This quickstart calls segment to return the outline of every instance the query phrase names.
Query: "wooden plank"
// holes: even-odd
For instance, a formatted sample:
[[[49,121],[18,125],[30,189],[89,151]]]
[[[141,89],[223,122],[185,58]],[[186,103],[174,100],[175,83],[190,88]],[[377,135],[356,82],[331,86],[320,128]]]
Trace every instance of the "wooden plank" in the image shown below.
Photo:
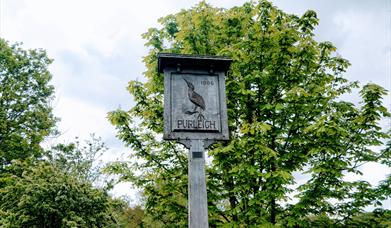
[[[189,168],[188,189],[189,193],[188,195],[189,211],[188,216],[189,228],[208,228],[208,218],[207,195],[206,187],[205,170],[205,161],[203,140],[191,140],[190,144],[188,168]],[[196,156],[192,156],[195,152]],[[202,156],[198,156],[200,152]]]

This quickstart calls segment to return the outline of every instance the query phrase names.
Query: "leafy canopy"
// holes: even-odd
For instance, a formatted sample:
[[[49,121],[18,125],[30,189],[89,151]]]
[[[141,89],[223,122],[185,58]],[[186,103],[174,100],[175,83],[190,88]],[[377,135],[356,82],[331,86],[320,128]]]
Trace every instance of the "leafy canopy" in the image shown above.
[[[139,224],[138,217],[142,216],[142,210],[129,208],[128,204],[120,199],[113,199],[107,192],[112,186],[101,171],[101,167],[98,161],[98,157],[106,148],[101,139],[93,136],[83,144],[78,141],[68,144],[59,144],[44,152],[41,159],[32,158],[13,160],[3,171],[0,175],[0,227],[127,227],[131,224]],[[128,214],[134,214],[134,218],[127,218]]]
[[[94,187],[93,183],[102,176],[96,162],[97,158],[106,148],[99,138],[93,137],[84,148],[78,141],[68,144],[59,144],[46,151],[40,145],[45,137],[55,132],[55,126],[56,120],[53,116],[50,104],[55,89],[50,84],[51,75],[47,69],[51,61],[43,50],[23,50],[19,44],[10,45],[0,38],[0,227],[126,227],[125,213],[131,209],[122,200],[114,200],[108,195],[107,190]]]
[[[55,145],[50,149],[45,151],[42,158],[53,166],[72,176],[76,177],[80,180],[92,183],[96,185],[101,184],[109,184],[104,180],[102,179],[103,175],[102,171],[103,165],[99,159],[107,149],[106,145],[102,141],[101,137],[96,137],[95,134],[91,134],[91,138],[82,142],[76,137],[75,141],[68,144],[64,144],[62,143]],[[102,181],[107,183],[97,183]]]
[[[116,220],[111,210],[115,207],[114,203],[104,190],[93,188],[90,182],[82,181],[76,177],[64,172],[56,167],[44,162],[39,162],[27,161],[21,162],[17,161],[13,165],[8,167],[8,178],[13,182],[0,190],[0,226],[9,227],[106,227],[111,225],[114,227]]]
[[[42,152],[40,144],[46,136],[54,132],[54,128],[56,120],[53,116],[50,103],[55,89],[49,83],[51,76],[47,66],[53,61],[49,59],[44,50],[25,50],[21,48],[19,44],[11,45],[0,38],[0,171],[14,159],[24,159],[30,157],[39,157]]]

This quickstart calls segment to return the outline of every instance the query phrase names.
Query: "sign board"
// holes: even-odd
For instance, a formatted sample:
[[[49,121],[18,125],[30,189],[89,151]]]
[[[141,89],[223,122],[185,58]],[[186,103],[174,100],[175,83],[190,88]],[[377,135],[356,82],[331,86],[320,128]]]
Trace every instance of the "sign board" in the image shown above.
[[[190,139],[213,140],[228,140],[227,110],[226,106],[225,83],[225,74],[232,60],[224,57],[201,56],[170,54],[158,54],[158,71],[164,73],[164,134],[163,138],[171,140],[185,140]]]
[[[207,195],[204,163],[205,165],[204,148],[218,140],[228,140],[228,135],[227,112],[225,90],[225,74],[229,67],[231,60],[224,57],[165,54],[158,54],[158,71],[164,74],[164,133],[163,138],[167,140],[176,140],[189,148],[188,163],[189,176],[188,179],[189,184],[188,191],[188,204],[189,212],[188,216],[190,228],[201,228],[208,227],[208,212]]]

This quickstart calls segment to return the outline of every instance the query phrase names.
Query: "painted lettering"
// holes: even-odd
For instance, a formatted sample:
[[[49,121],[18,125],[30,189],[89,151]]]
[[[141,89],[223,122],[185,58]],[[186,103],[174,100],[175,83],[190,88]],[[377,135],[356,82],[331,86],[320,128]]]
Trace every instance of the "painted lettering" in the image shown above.
[[[213,87],[214,83],[215,82],[207,80],[203,80],[202,82],[201,80],[201,85],[208,85],[206,86],[212,85]]]
[[[183,129],[184,125],[184,121],[182,120],[177,120],[177,124],[178,128],[181,128],[181,125]]]
[[[198,130],[217,130],[216,123],[216,121],[205,120],[201,119],[195,120],[188,120],[181,119],[177,120],[177,128],[180,129],[193,130],[191,129]]]

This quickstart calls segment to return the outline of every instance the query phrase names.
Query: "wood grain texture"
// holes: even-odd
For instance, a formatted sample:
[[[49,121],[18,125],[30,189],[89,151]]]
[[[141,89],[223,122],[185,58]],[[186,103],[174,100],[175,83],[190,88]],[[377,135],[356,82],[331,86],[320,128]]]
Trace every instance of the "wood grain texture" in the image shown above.
[[[189,212],[188,216],[189,228],[204,228],[208,227],[208,218],[207,195],[206,187],[205,168],[205,160],[203,140],[191,140],[189,154],[188,164],[189,168],[188,189],[189,193],[188,196]],[[202,157],[192,157],[194,151],[195,153],[202,152]]]

